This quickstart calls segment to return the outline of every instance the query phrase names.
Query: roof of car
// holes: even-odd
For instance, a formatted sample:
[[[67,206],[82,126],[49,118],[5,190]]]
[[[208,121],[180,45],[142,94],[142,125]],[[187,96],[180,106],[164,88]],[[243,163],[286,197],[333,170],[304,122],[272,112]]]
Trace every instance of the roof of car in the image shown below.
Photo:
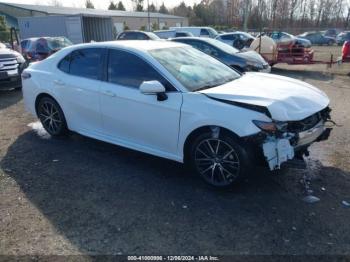
[[[237,31],[233,32],[228,32],[220,34],[220,36],[225,35],[237,34],[241,34],[250,35],[249,33],[240,31]]]
[[[80,47],[102,47],[100,46],[107,47],[120,47],[137,50],[146,51],[157,49],[165,48],[178,47],[185,46],[184,44],[172,42],[171,41],[159,40],[124,40],[122,41],[115,41],[103,42],[89,43],[72,46],[73,48]]]
[[[64,38],[63,36],[59,36],[51,37],[43,36],[45,37],[35,37],[22,39],[21,42],[26,41],[35,41],[39,39],[44,39],[48,40],[49,39],[53,39]]]

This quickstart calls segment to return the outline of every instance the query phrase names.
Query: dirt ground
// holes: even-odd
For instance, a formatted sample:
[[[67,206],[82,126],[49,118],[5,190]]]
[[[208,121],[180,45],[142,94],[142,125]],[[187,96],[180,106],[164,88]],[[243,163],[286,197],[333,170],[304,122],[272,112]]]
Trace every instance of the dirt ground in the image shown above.
[[[188,255],[292,255],[323,255],[350,254],[350,208],[341,201],[350,201],[350,116],[349,112],[350,90],[350,67],[344,65],[328,70],[325,65],[305,66],[276,65],[272,73],[301,79],[318,87],[327,93],[331,99],[332,115],[335,122],[341,126],[335,128],[328,141],[312,145],[307,170],[285,168],[279,172],[271,173],[259,168],[240,186],[224,192],[213,190],[179,164],[94,140],[75,134],[65,139],[53,139],[44,134],[35,119],[24,111],[21,91],[0,92],[0,255],[69,255],[75,254],[96,255],[102,254],[155,255],[159,254]],[[320,201],[312,204],[304,202],[305,190],[300,181],[304,174],[311,176],[313,195],[319,197]],[[339,47],[333,47],[339,53]]]

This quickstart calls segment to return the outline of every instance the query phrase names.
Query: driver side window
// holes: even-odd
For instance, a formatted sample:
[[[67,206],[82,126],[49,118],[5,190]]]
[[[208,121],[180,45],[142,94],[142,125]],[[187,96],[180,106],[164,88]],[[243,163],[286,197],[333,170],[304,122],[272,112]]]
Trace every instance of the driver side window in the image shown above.
[[[123,86],[135,88],[139,88],[142,82],[156,80],[163,84],[167,91],[177,91],[174,87],[149,64],[139,57],[131,53],[119,50],[110,49],[109,53],[108,64],[108,82]]]

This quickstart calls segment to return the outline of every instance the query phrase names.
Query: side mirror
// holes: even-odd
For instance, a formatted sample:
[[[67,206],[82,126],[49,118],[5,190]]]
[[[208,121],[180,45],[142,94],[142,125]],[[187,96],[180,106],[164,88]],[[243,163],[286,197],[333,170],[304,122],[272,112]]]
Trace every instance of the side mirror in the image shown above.
[[[139,88],[141,92],[142,93],[146,95],[157,95],[157,100],[159,101],[163,101],[167,99],[166,90],[164,86],[158,81],[154,80],[155,81],[145,81],[141,84]]]

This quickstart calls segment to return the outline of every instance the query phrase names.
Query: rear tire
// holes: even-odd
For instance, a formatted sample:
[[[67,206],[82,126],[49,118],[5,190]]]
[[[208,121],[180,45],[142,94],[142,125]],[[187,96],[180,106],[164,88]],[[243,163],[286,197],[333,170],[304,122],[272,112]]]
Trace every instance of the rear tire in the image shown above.
[[[207,132],[200,135],[192,142],[189,154],[189,161],[192,168],[205,182],[217,188],[225,188],[230,187],[238,183],[242,178],[246,176],[249,170],[248,165],[249,161],[248,160],[247,154],[243,147],[230,135],[223,133],[216,138],[214,138],[211,132]]]
[[[40,120],[45,130],[52,136],[62,136],[67,134],[68,132],[67,126],[64,114],[60,106],[59,105],[53,98],[49,97],[42,97],[38,103],[37,108],[37,113]]]

